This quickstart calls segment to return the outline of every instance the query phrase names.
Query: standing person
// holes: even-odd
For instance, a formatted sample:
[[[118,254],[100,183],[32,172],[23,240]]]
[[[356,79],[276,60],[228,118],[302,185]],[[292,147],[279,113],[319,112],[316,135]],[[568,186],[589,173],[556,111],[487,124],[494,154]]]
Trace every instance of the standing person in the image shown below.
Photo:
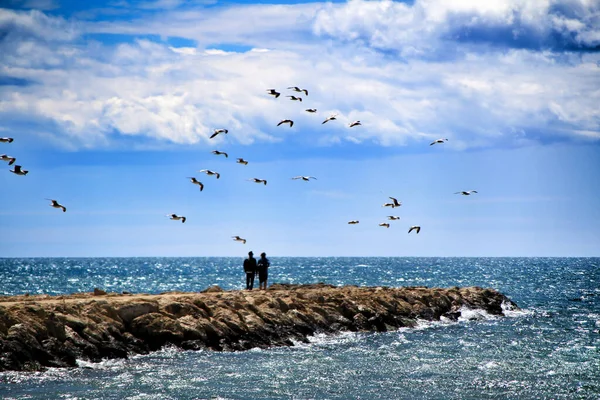
[[[257,260],[253,257],[253,253],[251,250],[248,254],[248,258],[244,260],[243,267],[246,274],[246,290],[252,290],[256,271],[257,269]]]
[[[270,261],[266,257],[266,253],[262,251],[261,257],[257,264],[257,269],[259,277],[259,288],[262,290],[266,290],[267,286],[268,273],[268,269],[270,265]]]

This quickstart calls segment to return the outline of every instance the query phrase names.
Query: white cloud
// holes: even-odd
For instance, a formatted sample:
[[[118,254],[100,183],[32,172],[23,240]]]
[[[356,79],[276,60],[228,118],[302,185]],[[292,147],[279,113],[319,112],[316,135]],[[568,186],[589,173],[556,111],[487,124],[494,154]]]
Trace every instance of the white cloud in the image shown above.
[[[459,46],[461,57],[427,57],[427,52],[442,54],[448,39],[443,37],[459,15],[462,22],[468,12],[475,24],[510,25],[515,14],[523,21],[551,21],[542,17],[557,2],[548,2],[536,9],[530,1],[478,2],[464,0],[451,7],[450,3],[428,0],[409,5],[402,3],[352,1],[345,5],[253,6],[222,7],[215,10],[166,12],[147,20],[118,22],[76,23],[35,11],[23,12],[0,10],[0,31],[7,31],[12,41],[0,40],[4,56],[0,64],[0,74],[33,82],[24,86],[0,86],[0,116],[7,127],[13,119],[37,121],[71,146],[101,146],[119,142],[120,135],[136,138],[151,138],[161,143],[212,143],[208,138],[214,128],[227,127],[233,133],[226,138],[246,145],[259,141],[293,141],[323,145],[371,142],[385,146],[425,143],[440,137],[450,137],[449,147],[461,148],[497,145],[523,145],[535,140],[594,138],[600,130],[600,84],[598,80],[598,55],[521,48],[495,51],[493,44],[480,50],[456,41],[449,45],[453,53]],[[199,47],[178,47],[142,39],[110,46],[78,36],[86,32],[153,34],[163,37],[174,36],[197,40]],[[571,32],[590,33],[591,5],[580,1],[583,17],[572,14],[553,24]],[[254,47],[245,53],[205,48],[204,44],[241,43]],[[289,101],[287,87],[297,85],[310,89],[303,103]],[[292,130],[275,126],[282,118],[292,118],[296,122]],[[280,99],[271,98],[264,89],[274,87],[283,90]],[[322,125],[323,118],[336,111],[339,120]],[[347,123],[361,119],[363,126],[349,129]],[[315,37],[313,32],[335,38],[333,42]],[[316,116],[303,111],[309,106],[320,110]],[[242,16],[253,23],[237,24]],[[388,53],[385,49],[397,49],[397,53]]]
[[[230,7],[218,7],[207,9],[173,10],[150,15],[146,17],[123,22],[119,21],[86,22],[84,30],[89,33],[130,34],[134,35],[157,34],[163,37],[182,37],[196,41],[201,46],[205,46],[215,43],[227,43],[231,44],[240,43],[251,46],[269,48],[279,46],[284,48],[297,40],[299,35],[308,37],[311,33],[313,23],[316,13],[322,7],[318,4],[283,5],[278,4],[266,5],[257,4],[253,5],[238,5]]]
[[[51,17],[38,10],[33,10],[26,12],[19,12],[0,8],[0,32],[5,35],[1,41],[3,45],[13,40],[20,40],[35,39],[49,41],[68,41],[74,39],[78,33],[75,25],[59,17]]]
[[[196,48],[188,47],[182,47],[178,48],[174,47],[169,47],[169,49],[176,53],[180,54],[189,55],[195,55],[197,54],[197,50]]]

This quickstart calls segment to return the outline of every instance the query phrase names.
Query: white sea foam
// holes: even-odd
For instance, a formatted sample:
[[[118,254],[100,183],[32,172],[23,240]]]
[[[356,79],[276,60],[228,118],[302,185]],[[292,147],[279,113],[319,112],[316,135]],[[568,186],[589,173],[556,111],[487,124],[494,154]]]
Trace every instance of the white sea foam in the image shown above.
[[[318,333],[312,336],[308,336],[309,343],[306,343],[292,339],[292,343],[294,344],[294,347],[302,348],[311,347],[324,347],[341,344],[352,343],[356,342],[360,340],[360,335],[355,332],[346,332],[348,331],[335,334]]]
[[[397,329],[397,333],[398,332],[402,334],[413,331],[418,331],[430,329],[434,329],[440,327],[457,324],[457,322],[443,316],[440,320],[436,320],[432,321],[428,320],[418,319],[415,321],[415,325],[411,327],[402,327]]]
[[[124,359],[109,359],[103,360],[99,362],[92,362],[85,360],[77,359],[76,362],[78,367],[82,368],[93,369],[97,369],[102,370],[119,368],[119,367],[123,366],[126,360]]]
[[[510,303],[508,302],[502,302],[501,306],[504,316],[509,317],[520,317],[532,315],[534,314],[533,310],[519,309],[515,307]]]
[[[459,310],[460,314],[458,320],[462,322],[462,321],[483,320],[493,320],[498,319],[498,316],[493,315],[482,309],[473,309],[463,305]]]

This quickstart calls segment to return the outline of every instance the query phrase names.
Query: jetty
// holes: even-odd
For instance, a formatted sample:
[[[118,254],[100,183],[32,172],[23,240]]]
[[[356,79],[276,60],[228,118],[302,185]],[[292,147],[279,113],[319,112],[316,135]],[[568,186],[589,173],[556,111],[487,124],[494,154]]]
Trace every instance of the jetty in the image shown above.
[[[188,350],[238,351],[276,346],[293,346],[294,342],[308,342],[311,336],[319,333],[332,334],[345,331],[391,331],[403,327],[413,327],[421,320],[433,321],[444,319],[457,320],[465,309],[478,309],[495,316],[503,316],[506,309],[519,309],[508,297],[493,289],[474,287],[459,288],[334,286],[321,283],[301,285],[274,284],[266,290],[239,290],[225,291],[215,285],[201,292],[172,292],[157,294],[107,293],[97,288],[92,292],[60,296],[38,295],[0,296],[0,371],[39,371],[51,367],[77,367],[77,360],[96,362],[106,359],[125,358],[133,354],[147,354],[169,344]]]

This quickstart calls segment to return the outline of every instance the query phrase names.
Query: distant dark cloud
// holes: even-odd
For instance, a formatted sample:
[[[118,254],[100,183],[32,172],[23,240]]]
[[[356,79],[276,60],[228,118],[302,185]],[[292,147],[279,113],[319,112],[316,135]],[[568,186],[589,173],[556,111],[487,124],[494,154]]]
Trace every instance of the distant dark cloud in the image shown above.
[[[454,13],[450,14],[446,22],[447,32],[441,36],[445,39],[454,39],[460,42],[486,43],[494,47],[515,48],[537,50],[568,51],[600,51],[600,7],[590,8],[585,10],[581,8],[576,12],[577,7],[567,7],[563,5],[556,4],[537,19],[533,19],[516,10],[511,13],[507,19],[495,19],[483,18],[478,13],[470,12]]]
[[[315,33],[346,42],[352,41],[362,43],[380,51],[394,50],[408,57],[419,56],[426,58],[436,57],[447,58],[449,51],[457,57],[466,52],[456,51],[466,44],[465,51],[470,51],[470,44],[484,44],[492,51],[496,49],[525,49],[537,51],[573,51],[596,52],[600,50],[600,2],[591,2],[583,0],[551,0],[545,4],[537,0],[520,0],[492,1],[468,0],[457,2],[442,0],[417,0],[412,4],[387,1],[370,1],[356,0],[341,6],[329,5],[321,10],[315,21]]]

